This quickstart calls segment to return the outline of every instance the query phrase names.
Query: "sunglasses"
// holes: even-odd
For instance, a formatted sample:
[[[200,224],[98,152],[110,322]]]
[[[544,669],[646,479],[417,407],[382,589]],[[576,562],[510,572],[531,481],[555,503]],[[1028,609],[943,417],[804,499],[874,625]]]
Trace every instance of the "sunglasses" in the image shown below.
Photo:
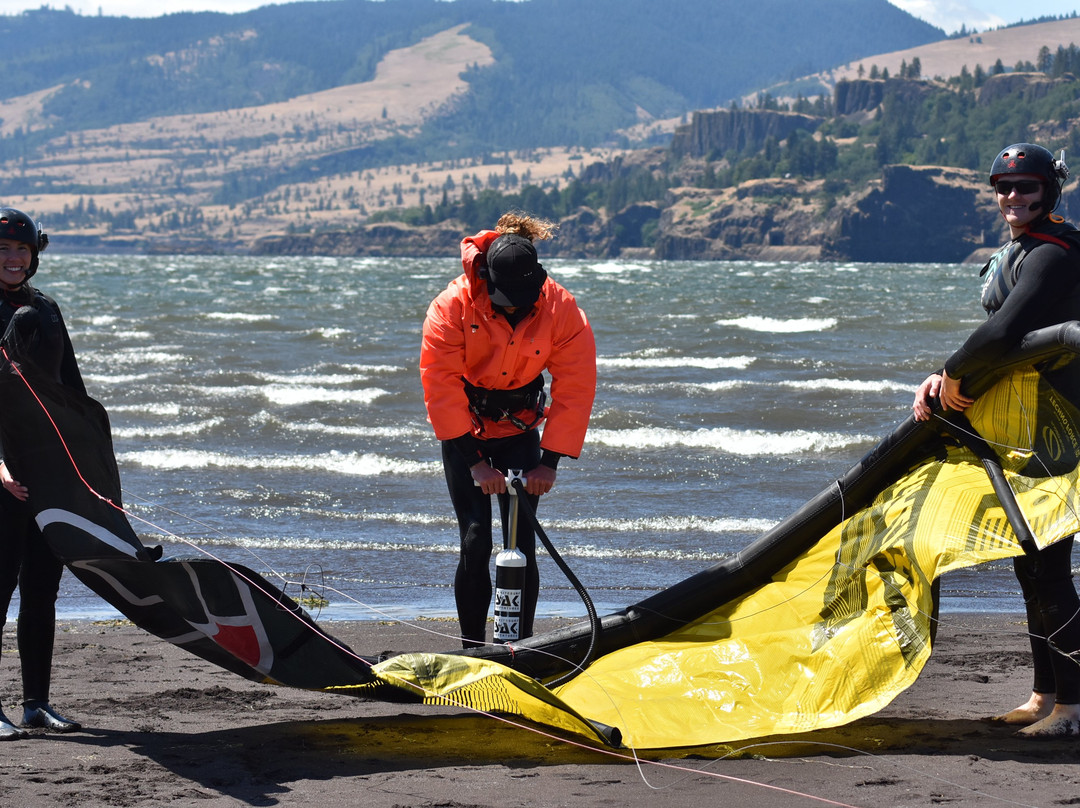
[[[1037,180],[1023,180],[1015,181],[999,180],[995,185],[996,193],[1006,196],[1010,195],[1014,189],[1020,195],[1027,195],[1032,194],[1039,190],[1044,184]]]

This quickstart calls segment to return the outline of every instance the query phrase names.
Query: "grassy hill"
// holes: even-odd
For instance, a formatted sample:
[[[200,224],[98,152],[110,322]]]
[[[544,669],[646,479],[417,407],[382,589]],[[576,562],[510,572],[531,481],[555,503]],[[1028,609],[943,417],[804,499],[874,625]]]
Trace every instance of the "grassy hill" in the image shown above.
[[[873,52],[939,40],[943,33],[881,0],[760,0],[752,6],[737,0],[668,0],[661,6],[650,0],[454,0],[320,0],[263,7],[243,14],[184,13],[145,19],[86,17],[46,8],[0,19],[8,50],[8,88],[21,95],[53,89],[42,105],[46,126],[71,130],[102,127],[164,115],[217,111],[283,101],[302,95],[369,81],[389,52],[410,47],[437,33],[460,27],[494,59],[468,69],[469,94],[443,116],[439,131],[482,147],[520,148],[541,145],[591,144],[644,116],[665,117],[717,104],[783,78],[818,70]]]
[[[614,150],[558,147],[394,164],[395,159],[409,160],[407,145],[431,116],[468,89],[460,74],[467,66],[491,63],[490,51],[454,28],[434,35],[413,46],[387,53],[370,81],[303,95],[284,101],[231,110],[173,115],[70,133],[49,140],[18,161],[18,167],[1,181],[6,199],[45,220],[64,223],[55,233],[97,238],[122,246],[149,238],[172,244],[210,239],[235,249],[266,233],[335,226],[362,219],[380,208],[436,202],[445,189],[455,199],[465,187],[487,187],[492,171],[502,176],[511,164],[521,182],[557,183],[582,162],[606,159]],[[16,126],[14,112],[31,121],[40,115],[25,98],[0,104],[5,126]]]
[[[60,247],[243,250],[261,235],[346,228],[390,208],[422,207],[488,191],[564,187],[588,165],[610,161],[663,138],[693,110],[726,106],[741,95],[808,72],[834,82],[843,69],[830,70],[838,59],[886,65],[881,54],[926,53],[923,72],[943,34],[880,0],[822,0],[810,9],[802,0],[764,0],[751,10],[736,2],[673,0],[662,8],[644,0],[533,0],[526,2],[403,0],[330,0],[272,6],[242,15],[184,14],[148,20],[117,20],[43,9],[0,20],[9,40],[19,42],[13,86],[19,93],[0,100],[0,151],[10,169],[0,181],[5,200],[41,217]],[[1029,27],[1043,46],[1080,40],[1070,20]],[[988,56],[1026,49],[1008,31],[996,32]],[[27,25],[50,36],[26,37]]]
[[[901,65],[918,58],[922,67],[922,75],[928,77],[947,77],[959,75],[964,68],[973,71],[979,64],[988,72],[999,59],[1006,68],[1011,68],[1019,62],[1034,61],[1040,49],[1046,45],[1052,52],[1058,48],[1080,43],[1080,18],[1075,17],[1056,21],[1015,26],[962,37],[956,37],[852,61],[824,73],[833,82],[857,77],[860,65],[865,71],[875,64],[895,75],[899,75]]]

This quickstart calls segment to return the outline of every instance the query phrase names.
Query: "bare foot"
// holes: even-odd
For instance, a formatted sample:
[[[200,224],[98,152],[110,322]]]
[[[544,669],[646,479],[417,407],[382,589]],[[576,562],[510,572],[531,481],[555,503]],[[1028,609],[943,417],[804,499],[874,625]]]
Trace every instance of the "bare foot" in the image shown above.
[[[1034,692],[1026,703],[1004,714],[994,717],[993,721],[1008,724],[1026,726],[1034,724],[1051,715],[1054,708],[1054,694],[1049,694]]]
[[[1020,730],[1016,733],[1017,737],[1046,739],[1055,738],[1080,737],[1080,704],[1055,704],[1049,716],[1031,725]]]

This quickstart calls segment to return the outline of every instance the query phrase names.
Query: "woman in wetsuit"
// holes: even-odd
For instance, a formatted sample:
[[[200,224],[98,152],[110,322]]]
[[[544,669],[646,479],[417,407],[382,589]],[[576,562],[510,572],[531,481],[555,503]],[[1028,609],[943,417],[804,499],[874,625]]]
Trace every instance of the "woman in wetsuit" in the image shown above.
[[[1080,232],[1054,213],[1069,169],[1046,149],[1030,143],[1018,143],[1001,150],[991,167],[990,178],[1002,216],[1009,227],[1011,239],[986,264],[982,303],[989,316],[947,360],[943,372],[927,377],[916,393],[913,409],[916,420],[927,420],[931,413],[931,398],[938,398],[945,409],[963,411],[974,402],[962,389],[962,379],[973,371],[993,366],[1030,331],[1080,318]],[[1080,661],[1074,655],[1080,648],[1080,602],[1071,575],[1072,536],[1036,553],[1015,557],[1014,566],[1025,601],[1034,666],[1033,692],[1027,702],[996,719],[1024,727],[1018,734],[1027,737],[1080,736]],[[1080,403],[1080,362],[1075,362],[1045,375],[1045,379],[1072,401]]]
[[[79,723],[58,714],[49,703],[55,620],[55,605],[64,564],[49,550],[27,504],[32,493],[17,480],[18,458],[0,459],[0,546],[0,618],[5,618],[16,585],[20,591],[17,639],[22,676],[23,702],[22,726],[67,733],[81,728]],[[21,211],[2,207],[0,214],[0,342],[13,362],[32,363],[58,381],[85,394],[85,388],[59,307],[53,300],[28,283],[38,269],[39,254],[48,245],[48,237],[34,220]],[[0,740],[13,740],[27,735],[0,711]]]

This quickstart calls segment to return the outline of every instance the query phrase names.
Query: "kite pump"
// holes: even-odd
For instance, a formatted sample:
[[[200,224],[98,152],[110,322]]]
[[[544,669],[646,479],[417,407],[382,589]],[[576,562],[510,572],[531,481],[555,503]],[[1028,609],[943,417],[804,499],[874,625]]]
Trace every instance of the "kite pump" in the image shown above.
[[[494,606],[494,641],[499,644],[520,640],[522,603],[527,561],[525,555],[517,547],[517,532],[520,500],[519,491],[523,479],[521,470],[510,469],[507,478],[507,492],[509,496],[508,534],[507,547],[497,554],[496,563]]]
[[[566,682],[587,666],[592,658],[602,627],[589,593],[555,548],[540,524],[525,493],[525,478],[520,470],[510,470],[507,479],[507,491],[510,496],[507,521],[507,547],[496,556],[495,617],[494,639],[496,644],[506,645],[520,641],[520,622],[526,563],[525,555],[516,547],[519,514],[523,509],[548,553],[581,598],[588,614],[589,638],[585,652],[569,671],[545,684],[550,687]]]

